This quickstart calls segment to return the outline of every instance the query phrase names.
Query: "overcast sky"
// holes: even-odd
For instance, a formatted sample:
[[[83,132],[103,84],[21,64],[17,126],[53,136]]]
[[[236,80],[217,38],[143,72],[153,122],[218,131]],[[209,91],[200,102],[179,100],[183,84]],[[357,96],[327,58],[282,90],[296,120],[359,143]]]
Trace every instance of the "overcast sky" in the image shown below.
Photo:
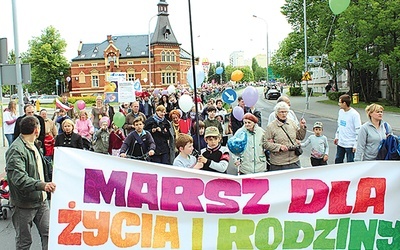
[[[50,0],[14,0],[16,5],[20,54],[28,49],[28,41],[34,37],[39,37],[44,29],[51,25],[55,27],[68,44],[65,55],[69,61],[76,56],[79,42],[88,43],[99,43],[106,40],[107,35],[139,35],[148,34],[149,24],[152,33],[156,24],[156,18],[150,19],[158,13],[157,4],[160,0],[115,0],[111,1],[75,0],[64,1]],[[234,51],[244,51],[249,58],[259,53],[265,54],[266,42],[266,24],[263,20],[252,17],[256,15],[268,22],[269,50],[273,52],[292,29],[280,11],[281,6],[286,2],[282,0],[191,0],[194,47],[194,53],[196,57],[207,58],[212,62],[221,61],[228,63],[230,54]],[[189,23],[188,0],[167,0],[169,11],[169,19],[174,33],[182,47],[191,53]],[[0,0],[0,37],[8,37],[8,51],[14,48],[14,39],[12,9],[12,0]]]

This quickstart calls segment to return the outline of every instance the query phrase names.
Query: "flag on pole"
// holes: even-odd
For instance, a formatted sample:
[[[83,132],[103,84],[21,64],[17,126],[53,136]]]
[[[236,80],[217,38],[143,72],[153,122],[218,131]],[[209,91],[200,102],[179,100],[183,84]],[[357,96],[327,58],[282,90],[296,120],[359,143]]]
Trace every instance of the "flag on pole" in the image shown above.
[[[74,108],[72,107],[70,107],[62,103],[61,102],[60,100],[56,99],[56,107],[60,109],[64,109],[64,110],[68,111]]]
[[[133,84],[135,92],[136,91],[142,92],[142,87],[139,79],[136,79]]]

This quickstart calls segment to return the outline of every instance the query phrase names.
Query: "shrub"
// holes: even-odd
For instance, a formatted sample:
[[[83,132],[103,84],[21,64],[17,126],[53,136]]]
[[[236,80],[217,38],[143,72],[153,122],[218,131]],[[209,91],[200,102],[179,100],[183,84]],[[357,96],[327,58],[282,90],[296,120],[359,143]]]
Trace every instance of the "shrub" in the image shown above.
[[[302,88],[300,87],[291,87],[289,88],[290,96],[301,96],[302,94]]]
[[[68,97],[68,102],[73,103],[71,104],[75,104],[75,102],[79,100],[83,100],[85,102],[86,106],[90,106],[96,102],[96,96],[91,96],[77,97],[79,96],[75,97],[76,96],[72,97]]]
[[[338,101],[340,96],[344,94],[346,94],[346,92],[328,92],[327,95],[329,99],[334,101]]]

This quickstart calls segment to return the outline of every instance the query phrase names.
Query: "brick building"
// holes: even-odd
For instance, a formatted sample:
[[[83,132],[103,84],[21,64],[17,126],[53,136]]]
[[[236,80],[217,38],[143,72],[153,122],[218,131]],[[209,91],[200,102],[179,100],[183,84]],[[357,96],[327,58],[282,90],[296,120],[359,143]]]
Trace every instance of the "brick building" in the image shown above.
[[[70,93],[75,96],[84,95],[90,95],[94,93],[103,93],[106,80],[106,75],[112,72],[124,72],[128,81],[133,81],[139,78],[143,88],[165,88],[172,84],[187,84],[186,76],[187,72],[191,66],[191,56],[188,52],[181,48],[174,34],[168,18],[168,4],[165,0],[161,0],[158,5],[157,23],[153,34],[138,35],[116,36],[108,35],[105,41],[98,43],[85,44],[80,42],[78,52],[78,56],[72,59],[71,66],[71,80],[68,86]]]

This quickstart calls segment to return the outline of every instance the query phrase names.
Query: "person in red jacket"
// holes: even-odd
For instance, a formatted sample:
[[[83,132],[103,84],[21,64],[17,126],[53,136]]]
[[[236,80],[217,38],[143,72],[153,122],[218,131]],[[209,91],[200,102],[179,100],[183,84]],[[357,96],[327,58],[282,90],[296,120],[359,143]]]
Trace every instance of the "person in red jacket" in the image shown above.
[[[110,132],[109,143],[109,148],[108,150],[110,155],[117,156],[119,155],[119,152],[125,138],[125,137],[120,129],[112,122],[112,131]]]

